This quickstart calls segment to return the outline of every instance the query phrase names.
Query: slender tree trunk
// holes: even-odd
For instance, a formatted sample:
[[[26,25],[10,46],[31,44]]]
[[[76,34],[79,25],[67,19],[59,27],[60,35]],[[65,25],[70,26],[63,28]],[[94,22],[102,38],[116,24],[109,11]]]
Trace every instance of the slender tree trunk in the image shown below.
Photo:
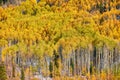
[[[75,51],[73,51],[73,57],[74,69],[74,77],[76,74],[76,62]]]
[[[70,57],[69,55],[68,62],[68,76],[70,76]]]
[[[76,68],[77,76],[81,74],[79,74],[79,68],[80,64],[79,60],[80,62],[79,57],[80,59],[79,52],[79,47],[76,51]]]
[[[88,49],[88,73],[90,73],[90,49]]]
[[[78,55],[78,77],[80,75],[81,69],[81,60],[80,57],[81,59],[80,55],[81,53],[79,48]]]
[[[84,55],[83,50],[82,48],[81,55],[81,72],[83,75],[82,71],[83,73],[84,65]]]
[[[48,72],[48,68],[47,61],[47,57],[45,57],[45,72],[46,70],[45,74],[47,77]]]
[[[80,62],[80,74],[81,76],[82,68],[82,49],[80,47],[80,60],[79,58]]]
[[[104,61],[103,63],[104,67],[102,68],[106,69],[108,64],[107,61],[107,56],[108,52],[107,54],[107,49],[105,45],[104,46],[104,51],[103,55],[104,53],[103,57]]]
[[[14,61],[14,57],[12,55],[12,77],[15,77],[15,66]]]
[[[101,49],[102,48],[99,48],[98,55],[98,72],[100,75],[100,57],[101,51],[100,53]]]

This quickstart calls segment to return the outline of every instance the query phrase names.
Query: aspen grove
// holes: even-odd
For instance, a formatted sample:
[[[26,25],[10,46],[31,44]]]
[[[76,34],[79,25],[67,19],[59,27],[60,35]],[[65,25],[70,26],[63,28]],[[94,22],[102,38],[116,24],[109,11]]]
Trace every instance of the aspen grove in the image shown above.
[[[5,76],[5,79],[0,78],[0,80],[12,80],[17,77],[18,79],[24,80],[40,80],[38,79],[33,79],[35,74],[41,74],[45,77],[49,77],[54,80],[120,80],[120,0],[0,0],[0,58],[0,76]]]

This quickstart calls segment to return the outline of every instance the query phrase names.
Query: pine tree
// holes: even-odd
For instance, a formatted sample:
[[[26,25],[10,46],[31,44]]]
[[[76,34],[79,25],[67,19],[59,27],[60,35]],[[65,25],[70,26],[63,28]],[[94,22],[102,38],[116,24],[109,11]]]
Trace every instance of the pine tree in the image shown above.
[[[25,78],[24,69],[22,67],[21,72],[21,80],[25,80]]]
[[[3,62],[1,62],[0,65],[0,80],[6,80],[7,78],[7,76],[5,66]]]
[[[53,77],[53,64],[54,63],[50,62],[49,69],[50,73],[50,77]]]
[[[3,0],[0,0],[0,6],[3,2]]]

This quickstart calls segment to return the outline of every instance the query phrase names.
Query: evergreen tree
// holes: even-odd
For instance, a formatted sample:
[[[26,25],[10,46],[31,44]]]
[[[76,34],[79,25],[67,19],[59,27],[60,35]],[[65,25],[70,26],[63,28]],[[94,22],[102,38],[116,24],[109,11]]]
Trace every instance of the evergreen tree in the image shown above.
[[[6,80],[7,78],[7,76],[5,66],[3,62],[1,62],[0,65],[0,80]]]
[[[25,80],[25,78],[24,69],[22,67],[21,72],[21,80]]]
[[[3,1],[4,0],[0,0],[0,5],[2,5]]]
[[[53,77],[53,64],[54,63],[50,62],[49,69],[50,73],[50,77]]]

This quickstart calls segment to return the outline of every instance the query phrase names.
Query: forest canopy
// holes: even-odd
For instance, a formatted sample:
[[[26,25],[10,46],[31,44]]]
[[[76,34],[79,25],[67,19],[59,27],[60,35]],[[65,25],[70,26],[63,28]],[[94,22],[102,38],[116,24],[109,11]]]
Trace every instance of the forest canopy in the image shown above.
[[[80,54],[86,53],[91,53],[91,55],[96,55],[92,57],[94,58],[95,56],[96,60],[100,59],[104,61],[108,60],[107,59],[107,56],[112,56],[108,59],[114,62],[117,60],[114,60],[116,56],[119,56],[118,59],[120,60],[120,54],[116,53],[119,51],[120,41],[120,0],[27,0],[20,3],[15,0],[11,3],[10,1],[2,2],[5,0],[0,0],[1,5],[0,10],[0,55],[1,53],[0,59],[5,62],[7,63],[5,55],[11,56],[11,57],[10,61],[15,63],[16,59],[20,58],[21,60],[22,58],[21,63],[17,62],[16,64],[19,64],[23,66],[27,65],[28,66],[27,64],[23,65],[24,62],[27,62],[27,60],[31,60],[31,58],[36,61],[39,59],[39,60],[43,60],[43,65],[47,59],[47,61],[51,66],[52,62],[53,62],[57,69],[59,69],[57,73],[59,73],[61,63],[64,57],[67,64],[66,59],[67,58],[70,63],[74,62],[74,68],[71,66],[74,71],[73,72],[74,74],[78,74],[75,71],[75,65],[79,66],[73,61],[78,61],[79,65],[80,64],[78,58],[75,60],[74,58],[78,53],[75,51],[80,50]],[[98,66],[95,67],[100,70],[99,65],[99,63],[92,61],[91,60],[89,55],[84,57],[85,59],[86,57],[88,62],[89,60],[94,63],[92,64],[94,65],[98,65]],[[89,66],[85,68],[90,72],[89,67],[90,69],[90,63],[86,62],[82,62]],[[104,56],[108,53],[105,58],[103,58],[99,57],[99,52]],[[105,64],[103,63],[105,69],[106,65],[107,64],[111,64],[111,62],[107,63],[105,62]],[[115,52],[115,56],[111,55],[114,54]],[[83,68],[83,64],[82,66],[81,70]],[[70,71],[69,69],[68,67],[68,71]],[[118,61],[119,64],[120,62],[120,61]],[[47,62],[46,65],[48,65]],[[20,1],[22,0],[17,0]],[[55,57],[58,56],[60,57]],[[57,75],[59,74],[54,74]]]

